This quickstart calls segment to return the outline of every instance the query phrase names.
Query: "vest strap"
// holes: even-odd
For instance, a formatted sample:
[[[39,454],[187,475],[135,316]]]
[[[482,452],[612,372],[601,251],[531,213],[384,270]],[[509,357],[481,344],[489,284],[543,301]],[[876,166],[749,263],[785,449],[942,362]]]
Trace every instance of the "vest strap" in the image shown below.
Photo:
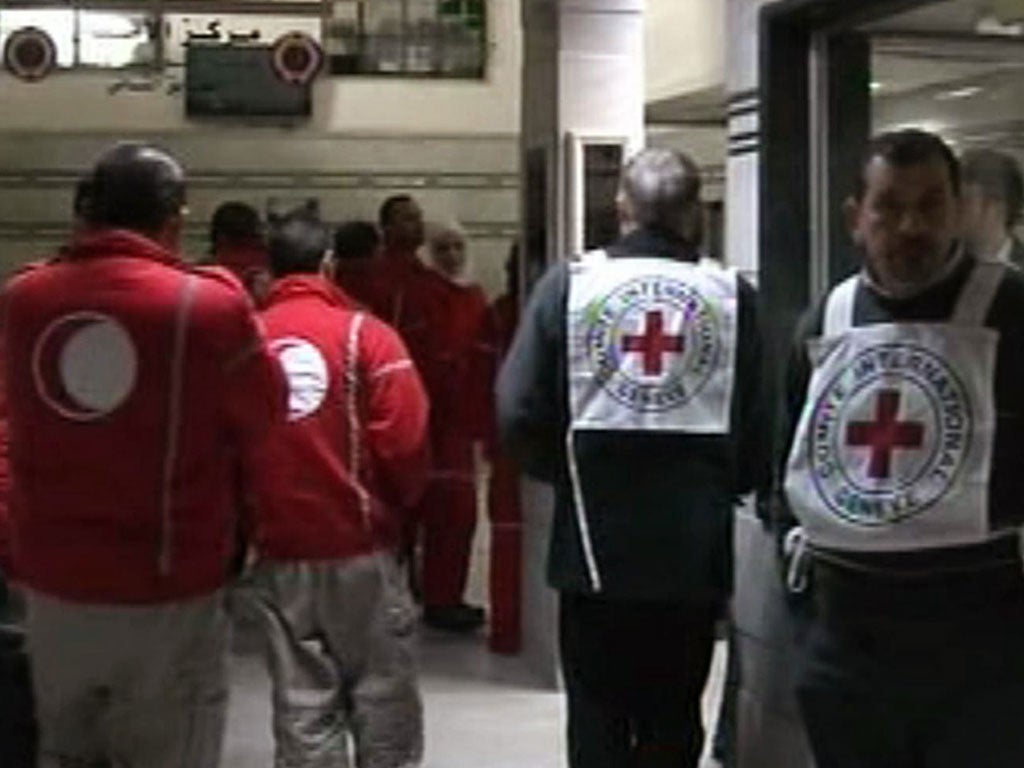
[[[983,326],[993,301],[1007,268],[1003,263],[977,263],[971,273],[969,280],[962,290],[950,322],[956,325],[974,327]]]
[[[854,302],[857,288],[860,283],[860,275],[854,275],[843,282],[830,293],[826,303],[824,318],[823,337],[833,337],[843,334],[853,327]]]

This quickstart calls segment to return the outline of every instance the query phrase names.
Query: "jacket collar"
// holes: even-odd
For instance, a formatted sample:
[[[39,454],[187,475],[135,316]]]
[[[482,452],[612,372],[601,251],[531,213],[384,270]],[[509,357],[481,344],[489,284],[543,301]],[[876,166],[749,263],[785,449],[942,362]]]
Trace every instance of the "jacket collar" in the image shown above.
[[[349,309],[355,309],[357,305],[355,301],[338,286],[318,274],[294,274],[280,278],[273,283],[265,303],[267,307],[291,300],[302,298],[317,298],[333,306]]]
[[[244,273],[253,269],[266,269],[269,265],[269,261],[267,251],[262,245],[256,243],[252,244],[242,244],[223,246],[213,254],[213,262],[229,269],[237,273]]]
[[[861,282],[881,299],[887,302],[898,304],[902,302],[912,302],[922,296],[930,295],[934,289],[960,279],[965,273],[977,260],[973,255],[967,253],[962,244],[958,242],[953,244],[948,259],[939,272],[926,284],[908,293],[898,295],[885,290],[872,276],[865,265],[862,269],[860,275]]]
[[[694,262],[699,261],[700,255],[698,250],[682,242],[654,229],[646,228],[638,228],[621,237],[616,243],[608,248],[609,255],[614,258],[631,257],[653,257]]]
[[[76,235],[69,246],[62,254],[62,258],[70,260],[118,257],[127,257],[140,258],[170,264],[182,264],[181,257],[141,234],[123,229],[101,229],[82,232]]]

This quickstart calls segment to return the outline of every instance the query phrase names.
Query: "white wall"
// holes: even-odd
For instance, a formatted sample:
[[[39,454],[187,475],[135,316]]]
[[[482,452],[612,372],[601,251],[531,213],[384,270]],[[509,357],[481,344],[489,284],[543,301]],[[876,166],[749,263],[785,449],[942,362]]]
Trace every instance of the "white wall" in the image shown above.
[[[726,0],[646,0],[645,15],[646,100],[650,102],[720,86],[724,83],[726,75],[725,63],[727,40],[725,32],[726,16]]]
[[[388,77],[323,77],[315,88],[314,119],[297,132],[368,132],[390,134],[506,134],[518,131],[521,47],[519,0],[493,0],[489,4],[490,56],[486,81],[411,79]],[[118,74],[85,74],[78,72],[58,72],[39,84],[26,84],[0,72],[0,131],[26,131],[61,132],[72,128],[82,131],[122,130],[141,131],[207,131],[207,125],[185,121],[183,93],[168,95],[165,87],[153,92],[109,92],[109,87],[124,78]],[[170,69],[168,79],[180,81],[184,73],[179,69]]]
[[[58,72],[40,83],[25,84],[0,71],[0,271],[5,272],[30,258],[50,251],[65,238],[72,185],[104,145],[126,138],[158,142],[181,156],[194,179],[188,246],[191,256],[202,249],[209,215],[218,202],[234,197],[262,205],[269,196],[318,196],[329,218],[372,217],[386,195],[408,190],[420,197],[429,218],[442,221],[457,219],[467,225],[475,276],[491,294],[502,289],[502,264],[518,226],[520,76],[522,39],[518,0],[494,0],[489,3],[490,57],[486,81],[351,77],[322,77],[315,89],[314,118],[295,127],[247,124],[243,121],[187,122],[181,92],[167,93],[166,84],[152,92],[109,91],[123,77],[115,73]]]
[[[678,150],[690,156],[701,168],[703,189],[702,196],[707,201],[717,201],[725,199],[724,180],[727,151],[727,131],[725,126],[709,125],[668,125],[648,124],[646,132],[648,146]]]

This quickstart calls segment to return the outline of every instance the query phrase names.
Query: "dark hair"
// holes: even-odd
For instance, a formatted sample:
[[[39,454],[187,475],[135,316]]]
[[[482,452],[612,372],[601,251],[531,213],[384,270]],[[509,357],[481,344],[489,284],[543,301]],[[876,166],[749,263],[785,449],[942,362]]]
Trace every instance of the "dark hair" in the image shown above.
[[[372,222],[355,220],[344,223],[337,228],[334,235],[334,256],[338,261],[361,260],[371,258],[380,243],[380,235],[376,226]]]
[[[118,144],[102,154],[84,184],[84,213],[87,221],[94,226],[123,228],[147,234],[155,233],[173,216],[179,214],[185,203],[185,180],[184,171],[176,160],[163,150],[144,144],[131,142]]]
[[[238,201],[228,201],[218,206],[211,219],[210,232],[211,245],[215,246],[221,242],[243,244],[261,240],[263,234],[263,226],[258,211],[252,206],[246,203]]]
[[[950,147],[937,135],[917,129],[904,129],[880,134],[870,140],[863,154],[859,173],[856,178],[854,192],[856,199],[861,200],[866,190],[866,172],[868,167],[875,158],[880,158],[892,166],[903,167],[926,164],[934,160],[940,160],[946,165],[954,194],[959,196],[961,187],[960,170],[959,163]]]
[[[1008,230],[1015,226],[1021,217],[1021,209],[1024,204],[1024,179],[1019,165],[1013,157],[1005,153],[987,149],[966,151],[961,158],[963,184],[977,184],[987,198],[1004,201],[1007,207],[1005,224]]]
[[[387,198],[380,207],[378,217],[378,221],[381,228],[385,228],[390,223],[395,211],[400,205],[414,202],[414,198],[410,195],[406,194],[399,194]]]
[[[295,210],[273,219],[270,224],[268,244],[270,267],[275,277],[282,277],[290,274],[318,272],[324,255],[330,249],[330,236],[328,227],[322,222],[317,214],[305,205]]]

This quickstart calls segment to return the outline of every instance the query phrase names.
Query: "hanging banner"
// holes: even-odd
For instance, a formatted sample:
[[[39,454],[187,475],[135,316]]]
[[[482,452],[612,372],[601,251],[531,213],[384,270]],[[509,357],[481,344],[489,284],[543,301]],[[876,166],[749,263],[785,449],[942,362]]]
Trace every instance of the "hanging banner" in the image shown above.
[[[307,34],[299,32],[291,32],[283,35],[276,40],[271,50],[272,62],[276,75],[286,82],[298,85],[308,85],[320,71],[324,62],[323,50],[317,41]]]
[[[35,82],[42,80],[56,67],[57,51],[55,43],[48,33],[36,27],[24,27],[12,33],[6,42],[3,54],[5,68],[22,81]]]

